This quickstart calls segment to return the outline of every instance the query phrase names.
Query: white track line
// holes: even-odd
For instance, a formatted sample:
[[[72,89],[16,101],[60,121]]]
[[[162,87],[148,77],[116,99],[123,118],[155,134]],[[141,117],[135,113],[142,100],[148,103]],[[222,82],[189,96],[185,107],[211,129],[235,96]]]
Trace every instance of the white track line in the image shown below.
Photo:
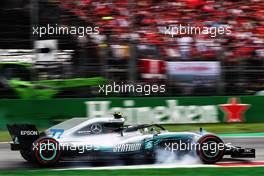
[[[56,169],[51,169],[54,170],[60,171],[71,170],[127,170],[144,169],[162,169],[183,168],[201,168],[218,167],[264,167],[264,165],[248,166],[227,166],[209,165],[188,165],[170,166],[165,166],[161,167],[153,166],[152,167],[148,166],[140,166],[136,165],[134,166],[128,166],[110,167],[96,167],[92,168],[90,167],[72,168]]]
[[[62,171],[65,170],[117,170],[132,169],[130,170],[137,169],[157,169],[182,168],[200,168],[219,167],[264,167],[264,164],[259,165],[243,165],[243,163],[242,162],[240,166],[239,164],[241,163],[227,162],[224,164],[237,164],[239,165],[229,166],[215,165],[197,164],[174,164],[176,163],[168,164],[155,164],[139,165],[121,166],[112,166],[94,167],[77,167],[67,168],[51,169],[54,170]],[[256,163],[261,162],[263,162],[264,163],[264,161],[256,161]],[[253,161],[252,163],[254,163]],[[221,164],[220,162],[219,164]]]
[[[12,142],[10,142],[0,142],[0,144],[8,144]]]
[[[122,166],[113,166],[95,167],[82,167],[74,168],[76,167],[71,168],[67,168],[53,169],[54,170],[114,170],[131,169],[157,169],[174,168],[189,168],[206,167],[220,167],[216,165],[212,165],[194,164],[188,164],[190,165],[182,164],[177,165],[175,164],[154,164],[152,165],[140,165]]]

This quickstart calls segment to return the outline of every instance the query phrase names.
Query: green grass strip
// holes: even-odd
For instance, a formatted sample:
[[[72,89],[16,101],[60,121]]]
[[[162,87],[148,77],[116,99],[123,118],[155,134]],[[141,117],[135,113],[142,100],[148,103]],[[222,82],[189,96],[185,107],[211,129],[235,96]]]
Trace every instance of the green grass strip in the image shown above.
[[[66,176],[106,176],[104,175],[111,176],[167,176],[215,176],[219,175],[224,176],[250,176],[248,175],[257,176],[264,176],[264,167],[246,167],[242,168],[236,167],[232,167],[230,168],[181,168],[159,169],[141,169],[127,170],[129,169],[123,170],[68,170],[64,171],[48,170],[22,171],[24,170],[16,171],[0,171],[0,175],[9,176],[15,176],[19,175],[28,176],[40,175],[51,176],[57,176],[61,175]]]

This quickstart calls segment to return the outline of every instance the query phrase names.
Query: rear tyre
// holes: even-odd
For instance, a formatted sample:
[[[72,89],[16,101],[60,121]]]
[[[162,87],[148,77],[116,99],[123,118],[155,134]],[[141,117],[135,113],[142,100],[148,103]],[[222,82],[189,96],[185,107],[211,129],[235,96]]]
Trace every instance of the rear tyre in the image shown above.
[[[197,154],[202,162],[206,164],[213,164],[217,162],[223,158],[225,151],[224,143],[219,137],[212,135],[206,135],[201,138],[198,140],[199,147],[197,150]]]
[[[59,146],[59,142],[52,138],[44,137],[46,138],[41,138],[34,142],[33,147],[33,152],[34,158],[35,158],[37,163],[42,166],[50,166],[54,165],[59,161],[61,153]]]

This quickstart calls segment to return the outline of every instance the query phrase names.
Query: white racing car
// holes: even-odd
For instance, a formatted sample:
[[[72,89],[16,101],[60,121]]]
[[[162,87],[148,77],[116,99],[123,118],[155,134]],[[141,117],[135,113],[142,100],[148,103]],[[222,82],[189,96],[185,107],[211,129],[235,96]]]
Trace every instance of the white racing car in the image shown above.
[[[22,156],[25,160],[45,166],[53,165],[61,161],[66,160],[70,161],[75,160],[88,161],[101,160],[103,161],[108,160],[113,161],[117,160],[130,161],[138,161],[151,162],[155,161],[160,150],[167,152],[180,158],[186,155],[198,157],[203,163],[212,164],[221,160],[225,154],[235,158],[250,158],[255,157],[255,149],[250,148],[246,149],[228,144],[224,143],[222,139],[215,135],[210,133],[205,133],[201,128],[199,133],[189,132],[168,132],[163,126],[156,124],[147,124],[132,126],[124,126],[125,120],[120,113],[117,113],[110,117],[87,119],[89,118],[74,118],[63,122],[48,129],[40,134],[34,125],[6,125],[9,131],[13,140],[11,147],[12,150],[19,150]]]

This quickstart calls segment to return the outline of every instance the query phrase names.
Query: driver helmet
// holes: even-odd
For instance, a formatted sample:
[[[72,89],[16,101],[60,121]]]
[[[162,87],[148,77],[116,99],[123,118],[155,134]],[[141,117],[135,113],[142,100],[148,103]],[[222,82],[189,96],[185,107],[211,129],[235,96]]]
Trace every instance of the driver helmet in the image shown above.
[[[116,112],[113,114],[115,119],[119,119],[123,118],[123,114],[120,112]]]

